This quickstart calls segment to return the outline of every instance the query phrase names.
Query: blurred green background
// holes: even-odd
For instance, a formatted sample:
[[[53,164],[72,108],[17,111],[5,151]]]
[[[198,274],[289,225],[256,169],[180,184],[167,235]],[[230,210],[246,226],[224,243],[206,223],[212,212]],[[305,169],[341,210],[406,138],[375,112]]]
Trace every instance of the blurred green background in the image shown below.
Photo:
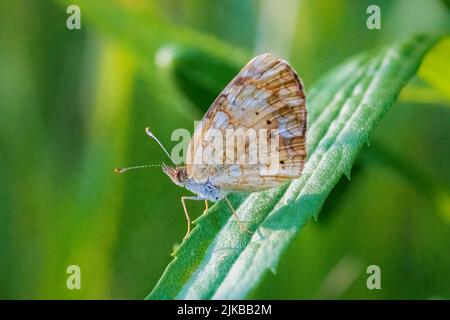
[[[177,128],[193,129],[193,120],[199,120],[214,98],[245,62],[257,53],[271,52],[290,61],[303,79],[306,90],[327,71],[353,54],[395,41],[417,32],[447,32],[450,24],[448,1],[272,0],[182,0],[156,1],[134,0],[111,1],[101,0],[71,1],[6,0],[0,5],[0,299],[40,298],[141,299],[151,290],[171,259],[172,248],[183,238],[186,226],[179,197],[188,193],[177,187],[156,167],[119,176],[112,174],[113,167],[146,163],[159,163],[166,158],[157,145],[146,137],[143,129],[148,125],[169,149],[177,143],[170,140],[172,131]],[[342,179],[327,201],[318,222],[310,223],[299,235],[283,258],[276,275],[268,275],[249,298],[299,299],[326,298],[351,299],[450,298],[450,91],[434,89],[420,73],[407,87],[378,129],[370,147],[362,152],[352,173],[352,180]],[[382,273],[382,290],[369,291],[366,286],[366,267],[372,264],[380,265]],[[368,30],[366,9],[372,3],[381,7],[382,30]],[[81,7],[81,30],[68,30],[66,9],[72,3]],[[66,268],[73,264],[81,267],[81,290],[68,290]],[[192,216],[202,213],[202,204],[188,203]]]

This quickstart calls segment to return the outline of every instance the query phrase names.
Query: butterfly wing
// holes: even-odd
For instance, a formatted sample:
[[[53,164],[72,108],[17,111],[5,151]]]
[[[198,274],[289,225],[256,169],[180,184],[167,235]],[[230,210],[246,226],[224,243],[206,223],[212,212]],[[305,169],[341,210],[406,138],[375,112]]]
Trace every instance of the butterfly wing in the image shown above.
[[[286,61],[275,58],[269,54],[263,54],[252,59],[226,87],[213,103],[196,129],[188,148],[188,157],[190,156],[187,166],[188,175],[198,181],[204,181],[210,177],[213,184],[224,190],[235,191],[255,191],[274,187],[286,181],[300,176],[306,159],[306,130],[307,120],[306,103],[302,83],[295,72]],[[278,154],[277,159],[279,167],[276,173],[263,169],[264,164],[239,164],[239,160],[232,164],[209,164],[199,163],[194,161],[198,146],[202,146],[202,150],[208,146],[207,136],[212,128],[222,133],[225,138],[227,129],[250,128],[255,130],[266,129],[268,133],[267,137],[269,144],[274,141],[278,142]],[[244,146],[247,150],[256,147],[252,144]]]

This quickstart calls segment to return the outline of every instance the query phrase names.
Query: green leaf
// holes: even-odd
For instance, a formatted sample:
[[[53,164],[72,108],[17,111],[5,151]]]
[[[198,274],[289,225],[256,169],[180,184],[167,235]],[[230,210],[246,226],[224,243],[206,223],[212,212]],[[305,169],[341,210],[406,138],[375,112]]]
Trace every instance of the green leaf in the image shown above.
[[[330,192],[344,173],[349,177],[352,165],[362,147],[367,144],[374,129],[395,101],[402,88],[416,72],[424,56],[437,40],[438,36],[420,35],[382,49],[356,56],[331,72],[307,92],[309,118],[307,139],[309,155],[302,177],[278,188],[248,195],[234,194],[232,200],[238,214],[248,225],[249,229],[256,230],[252,236],[241,231],[224,203],[218,203],[196,221],[197,226],[174,254],[174,260],[170,263],[154,289],[147,298],[152,299],[239,299],[247,297],[268,271],[274,272],[283,253],[295,236],[312,217],[317,218],[321,208]]]

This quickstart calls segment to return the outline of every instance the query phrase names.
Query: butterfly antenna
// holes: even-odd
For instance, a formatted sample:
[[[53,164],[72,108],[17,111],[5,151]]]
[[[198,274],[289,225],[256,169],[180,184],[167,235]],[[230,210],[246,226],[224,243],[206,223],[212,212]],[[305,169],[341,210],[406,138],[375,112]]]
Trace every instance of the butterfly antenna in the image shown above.
[[[166,148],[163,145],[150,130],[148,126],[146,129],[145,127],[145,131],[148,136],[155,140],[158,144],[163,150],[170,160],[175,164]]]
[[[114,172],[118,174],[123,173],[130,170],[146,168],[153,167],[159,167],[163,165],[159,164],[157,165],[153,164],[150,164],[148,165],[141,165],[128,167],[122,168],[116,168],[115,167]]]

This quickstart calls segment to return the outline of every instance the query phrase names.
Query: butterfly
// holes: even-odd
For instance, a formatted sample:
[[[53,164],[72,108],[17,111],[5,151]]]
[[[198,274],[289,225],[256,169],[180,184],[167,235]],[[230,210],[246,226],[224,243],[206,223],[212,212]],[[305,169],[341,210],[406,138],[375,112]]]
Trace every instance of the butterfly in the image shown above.
[[[227,196],[231,192],[255,192],[278,186],[301,175],[307,157],[306,142],[307,120],[306,99],[302,83],[294,69],[284,60],[276,58],[267,53],[255,57],[239,72],[214,101],[195,130],[187,149],[187,154],[191,161],[186,161],[186,166],[172,166],[162,165],[162,170],[175,184],[191,191],[196,196],[182,196],[181,201],[187,221],[187,230],[184,240],[190,235],[191,223],[185,200],[204,200],[207,211],[209,201],[215,202],[224,199],[243,230],[248,231],[239,219]],[[198,162],[192,161],[199,149],[208,148],[212,129],[225,137],[230,129],[236,130],[238,128],[263,132],[259,138],[271,145],[275,145],[275,152],[269,156],[269,162],[241,162],[244,151],[256,151],[255,143],[244,143],[241,151],[234,155],[233,161],[221,161],[214,163]],[[157,142],[170,158],[170,154],[147,127],[145,132]],[[127,170],[146,166],[138,166],[115,170],[119,173]],[[276,165],[276,170],[270,170],[274,161]],[[231,160],[220,154],[219,159]],[[230,147],[236,152],[236,147]]]

